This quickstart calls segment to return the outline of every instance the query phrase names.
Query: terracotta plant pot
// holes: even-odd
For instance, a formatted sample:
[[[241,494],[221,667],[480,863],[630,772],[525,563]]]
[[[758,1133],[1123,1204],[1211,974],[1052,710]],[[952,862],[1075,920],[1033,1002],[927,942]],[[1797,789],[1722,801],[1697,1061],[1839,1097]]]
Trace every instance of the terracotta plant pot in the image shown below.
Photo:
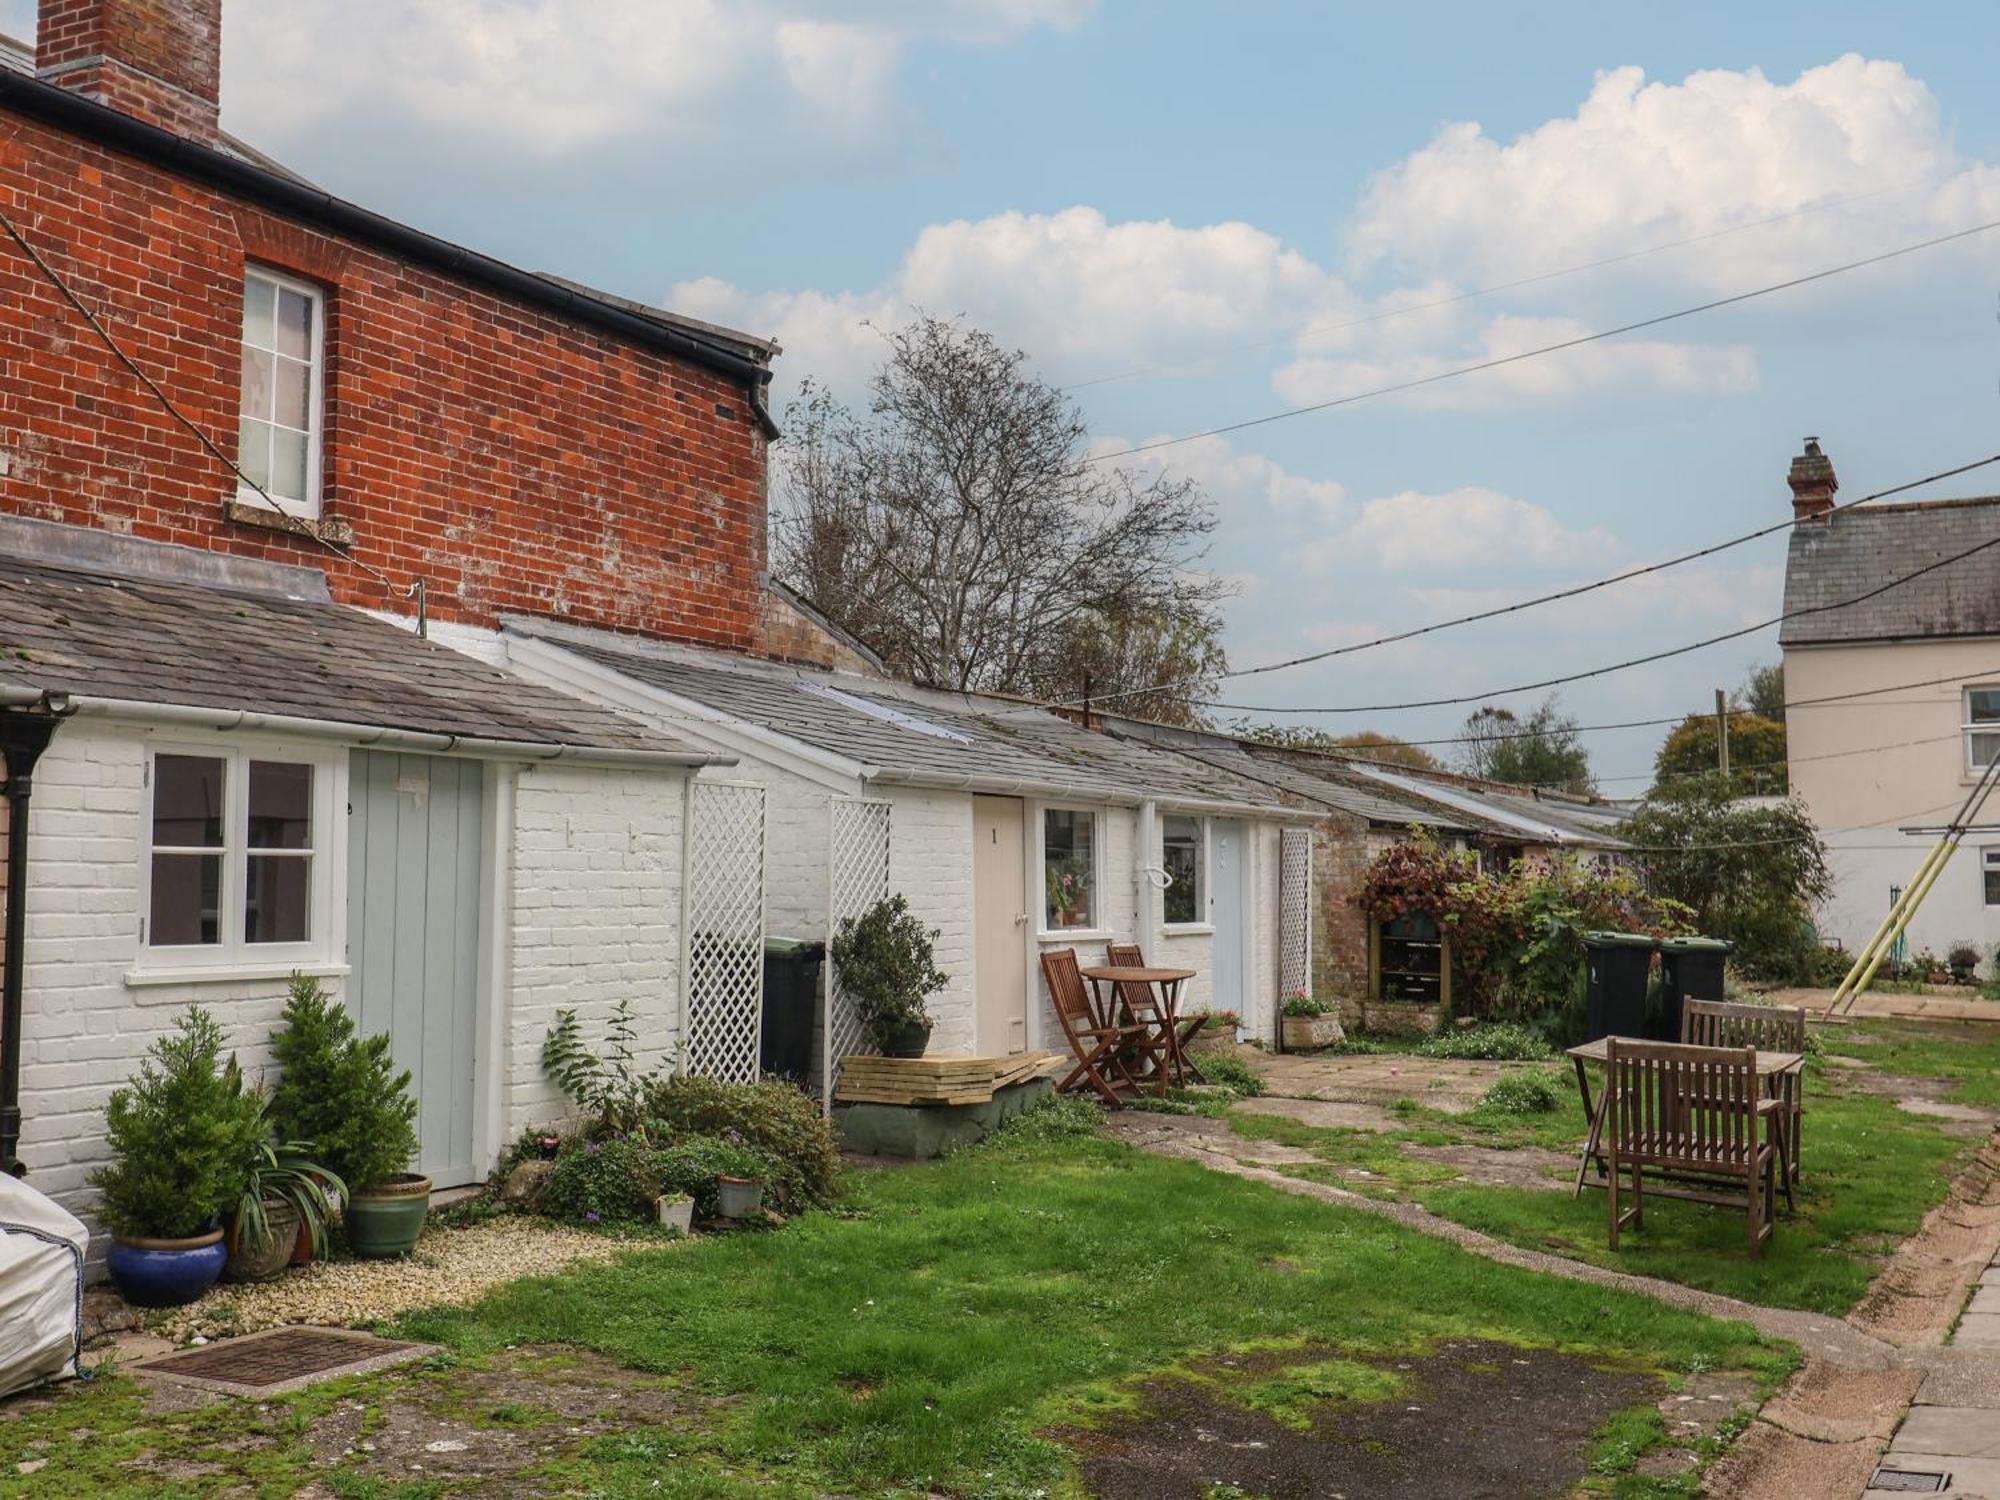
[[[349,1245],[358,1257],[383,1258],[405,1255],[414,1247],[427,1216],[432,1182],[426,1175],[400,1173],[366,1190],[351,1193],[343,1215]]]
[[[302,1267],[310,1264],[314,1258],[312,1233],[309,1225],[301,1218],[292,1249],[289,1264],[294,1267]]]
[[[310,1242],[303,1220],[292,1203],[277,1199],[266,1199],[264,1203],[267,1237],[262,1244],[254,1246],[245,1243],[240,1218],[233,1222],[227,1236],[227,1258],[224,1270],[225,1279],[235,1282],[259,1282],[269,1280],[281,1274],[291,1262],[302,1234]]]
[[[154,1308],[181,1306],[196,1300],[219,1279],[228,1255],[221,1228],[202,1235],[184,1239],[114,1238],[107,1254],[107,1270],[120,1295],[131,1305]]]

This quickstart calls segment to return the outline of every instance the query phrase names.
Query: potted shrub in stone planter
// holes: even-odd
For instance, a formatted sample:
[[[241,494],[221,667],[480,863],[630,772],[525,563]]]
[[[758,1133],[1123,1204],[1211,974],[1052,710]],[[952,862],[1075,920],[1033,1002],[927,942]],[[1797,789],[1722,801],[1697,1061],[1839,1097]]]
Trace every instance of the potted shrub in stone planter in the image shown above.
[[[338,1176],[311,1159],[309,1148],[298,1142],[281,1142],[267,1131],[245,1168],[243,1186],[225,1237],[228,1254],[224,1274],[231,1281],[254,1282],[272,1279],[294,1262],[301,1239],[307,1246],[307,1258],[325,1254],[327,1226],[337,1217],[345,1188]]]
[[[1333,1008],[1299,988],[1288,995],[1281,1006],[1281,1039],[1286,1052],[1306,1051],[1341,1045],[1345,1040],[1344,1030]]]
[[[656,1199],[655,1206],[660,1226],[683,1237],[692,1233],[694,1202],[692,1197],[683,1193],[668,1193]]]
[[[1952,945],[1948,950],[1946,958],[1953,983],[1961,985],[1974,984],[1979,955],[1978,949],[1968,942],[1961,941]]]
[[[192,1006],[180,1020],[176,1034],[158,1039],[132,1082],[114,1093],[105,1112],[112,1161],[90,1177],[102,1196],[99,1212],[114,1236],[107,1258],[108,1273],[125,1300],[141,1307],[169,1307],[193,1301],[217,1281],[227,1257],[219,1217],[236,1204],[243,1189],[245,1164],[266,1132],[261,1099],[244,1085],[235,1057],[222,1061],[223,1030],[204,1009]]]
[[[407,1169],[416,1152],[416,1104],[408,1092],[411,1074],[394,1070],[386,1034],[361,1038],[344,1008],[326,996],[316,980],[296,975],[273,1050],[282,1074],[270,1100],[273,1121],[284,1138],[306,1143],[318,1161],[342,1180],[346,1189],[342,1220],[349,1246],[358,1256],[382,1257],[406,1254],[414,1245],[428,1213],[431,1181]]]
[[[1235,1011],[1225,1011],[1206,1012],[1205,1023],[1190,1040],[1188,1045],[1201,1050],[1216,1050],[1228,1048],[1236,1042],[1240,1024],[1240,1017]]]
[[[923,1005],[927,996],[945,987],[949,978],[935,967],[933,955],[937,929],[927,929],[909,910],[905,898],[898,893],[877,903],[858,918],[844,918],[830,948],[843,992],[848,996],[867,1041],[886,1057],[920,1057],[926,1048],[932,1024]]]

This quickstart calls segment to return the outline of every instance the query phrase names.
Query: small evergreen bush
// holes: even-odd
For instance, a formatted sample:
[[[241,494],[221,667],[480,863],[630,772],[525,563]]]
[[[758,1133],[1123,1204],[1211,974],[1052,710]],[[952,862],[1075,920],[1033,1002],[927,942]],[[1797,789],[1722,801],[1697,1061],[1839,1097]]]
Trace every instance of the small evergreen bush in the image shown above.
[[[645,1112],[654,1125],[649,1131],[657,1142],[661,1126],[672,1136],[681,1133],[726,1137],[733,1132],[771,1163],[771,1184],[789,1210],[827,1206],[839,1197],[841,1170],[840,1139],[815,1102],[798,1088],[778,1081],[743,1084],[698,1077],[684,1077],[655,1083],[646,1090]]]
[[[281,1076],[269,1102],[272,1122],[282,1140],[309,1144],[315,1160],[341,1178],[350,1194],[366,1191],[407,1170],[417,1151],[416,1102],[409,1096],[410,1072],[395,1072],[387,1034],[361,1038],[345,1008],[327,996],[316,978],[294,974],[273,1051]]]
[[[660,1154],[641,1137],[615,1137],[604,1140],[577,1141],[565,1147],[556,1158],[541,1199],[541,1210],[551,1216],[581,1223],[638,1223],[654,1218],[654,1200],[662,1194],[662,1169]]]
[[[879,901],[858,918],[844,918],[831,944],[831,956],[838,970],[841,987],[852,1004],[856,1018],[872,1044],[885,1048],[903,1027],[919,1027],[927,1033],[932,1025],[923,1002],[949,983],[949,977],[935,967],[933,945],[939,934],[909,911],[906,899],[899,893]]]
[[[235,1206],[246,1182],[246,1170],[268,1135],[261,1095],[245,1086],[235,1055],[222,1059],[224,1032],[205,1009],[194,1005],[181,1017],[176,1033],[156,1040],[131,1083],[113,1093],[106,1110],[107,1134],[114,1160],[90,1176],[102,1195],[100,1214],[113,1232],[123,1237],[189,1238],[209,1231],[223,1212]]]

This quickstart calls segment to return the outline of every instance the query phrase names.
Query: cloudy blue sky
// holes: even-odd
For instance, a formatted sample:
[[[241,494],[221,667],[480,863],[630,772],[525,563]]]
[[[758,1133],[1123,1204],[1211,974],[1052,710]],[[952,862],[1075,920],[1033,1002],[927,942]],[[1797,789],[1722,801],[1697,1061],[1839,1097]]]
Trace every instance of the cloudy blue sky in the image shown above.
[[[338,192],[502,256],[783,339],[781,394],[808,373],[855,392],[880,348],[876,327],[920,306],[986,324],[1076,394],[1103,449],[1177,435],[1612,326],[2000,217],[2000,105],[1990,85],[1997,23],[1985,5],[1717,4],[1404,7],[1102,0],[233,0],[225,38],[225,125]],[[2000,233],[1568,354],[1148,455],[1205,483],[1223,515],[1209,564],[1239,580],[1227,642],[1242,667],[1395,629],[1675,552],[1788,514],[1783,472],[1803,433],[1822,435],[1849,497],[2000,449]],[[1264,705],[1343,705],[1474,692],[1669,646],[1777,612],[1782,538],[1574,604],[1244,683],[1227,696]],[[1776,651],[1770,635],[1565,690],[1565,705],[1588,723],[1691,709]],[[1634,790],[1658,738],[1644,730],[1590,736],[1608,791]],[[1420,737],[1451,734],[1463,709],[1321,718]],[[1462,294],[1614,257],[1616,263],[1474,298]],[[0,24],[31,31],[33,4],[0,0]],[[1953,495],[2000,489],[1999,470],[1941,487]]]

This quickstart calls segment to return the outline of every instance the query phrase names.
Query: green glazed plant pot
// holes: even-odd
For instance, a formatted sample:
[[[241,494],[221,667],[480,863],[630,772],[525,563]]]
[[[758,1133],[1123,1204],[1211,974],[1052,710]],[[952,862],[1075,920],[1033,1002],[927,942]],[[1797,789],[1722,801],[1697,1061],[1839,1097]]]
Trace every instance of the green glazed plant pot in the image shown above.
[[[364,1191],[352,1193],[343,1214],[349,1246],[357,1256],[367,1258],[382,1258],[406,1255],[414,1248],[427,1216],[432,1182],[426,1175],[399,1173]]]
[[[878,1041],[883,1055],[893,1058],[919,1058],[925,1054],[932,1027],[926,1022],[912,1022],[884,1028],[878,1033]]]

